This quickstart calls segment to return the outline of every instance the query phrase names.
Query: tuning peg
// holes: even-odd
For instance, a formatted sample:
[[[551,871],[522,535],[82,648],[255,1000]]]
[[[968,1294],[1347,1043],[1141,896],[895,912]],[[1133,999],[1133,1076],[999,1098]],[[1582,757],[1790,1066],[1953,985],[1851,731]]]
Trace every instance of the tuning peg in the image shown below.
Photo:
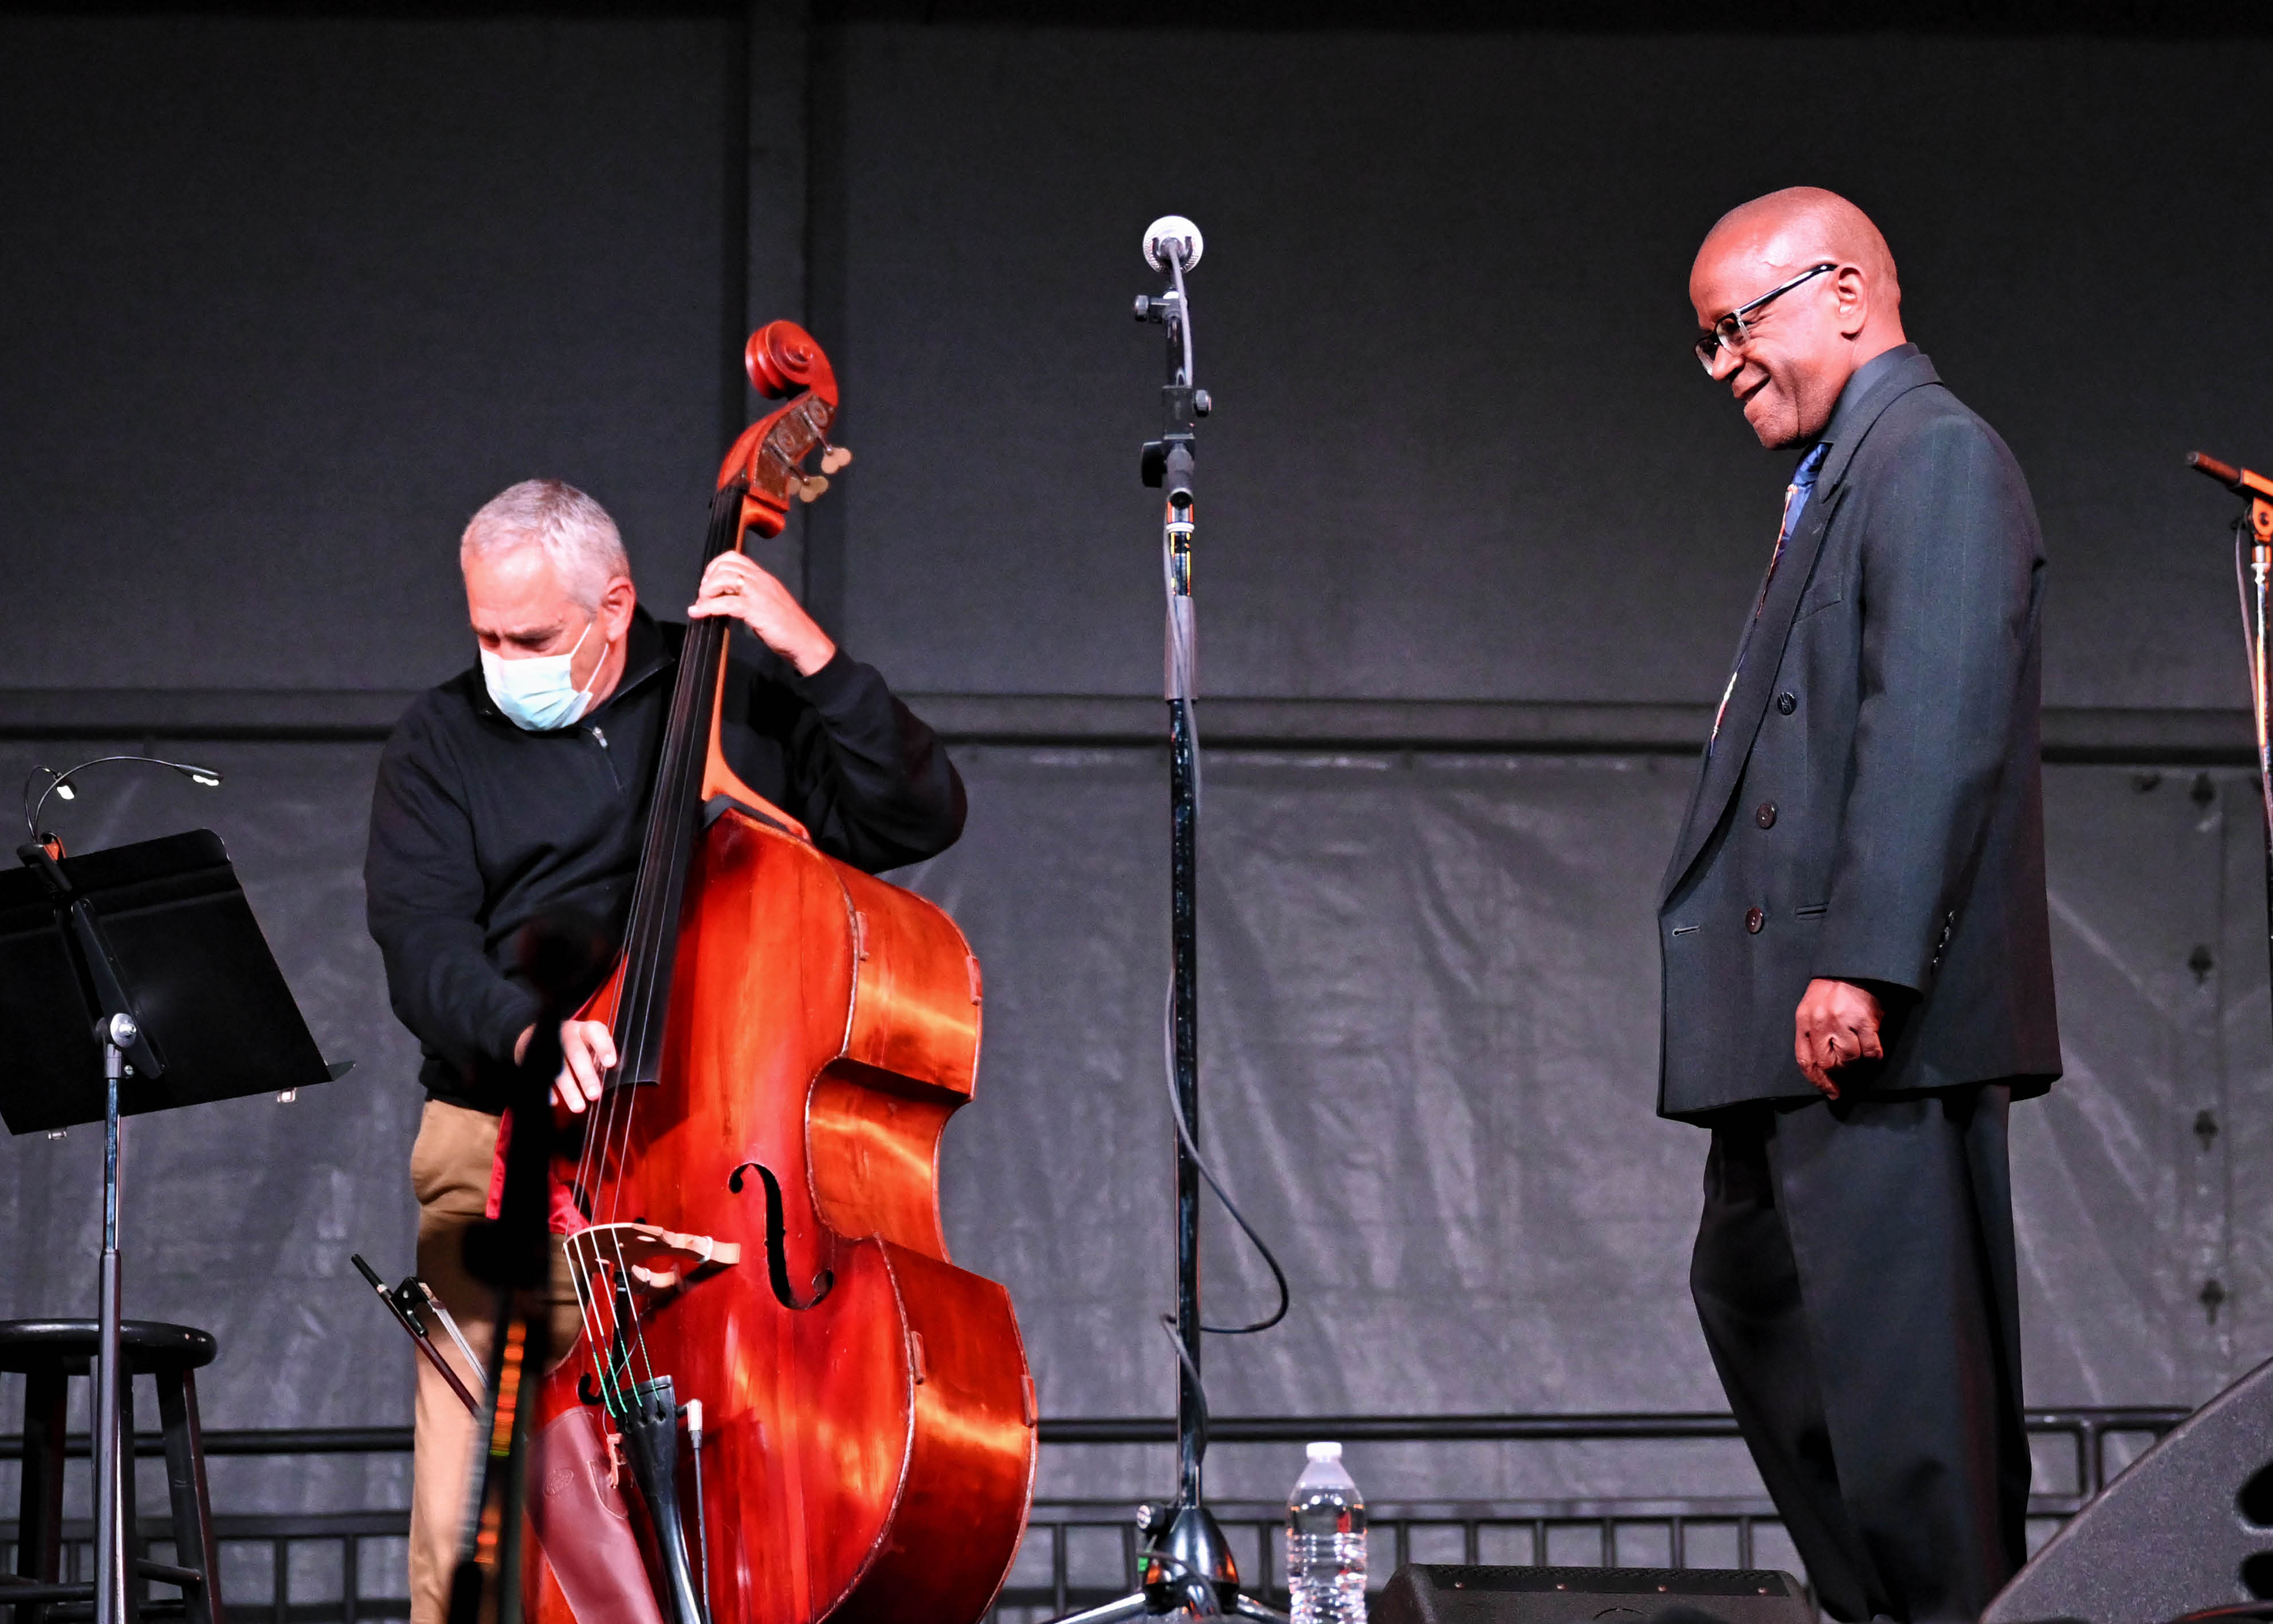
[[[824,475],[833,476],[840,472],[853,461],[852,453],[847,448],[832,444],[827,447],[821,459],[821,466]]]
[[[803,479],[796,487],[796,493],[801,500],[810,504],[826,492],[829,485],[829,480],[824,477],[813,477]]]

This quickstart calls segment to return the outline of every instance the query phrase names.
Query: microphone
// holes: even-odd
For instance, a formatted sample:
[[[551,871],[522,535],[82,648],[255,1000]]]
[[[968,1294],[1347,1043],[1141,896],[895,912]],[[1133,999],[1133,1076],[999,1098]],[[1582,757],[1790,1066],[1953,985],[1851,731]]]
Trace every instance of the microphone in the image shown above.
[[[1187,217],[1171,214],[1158,218],[1144,229],[1142,252],[1149,266],[1170,278],[1172,286],[1159,296],[1138,295],[1132,312],[1138,321],[1165,324],[1168,329],[1168,382],[1163,391],[1169,428],[1162,439],[1146,443],[1140,460],[1140,477],[1146,486],[1158,489],[1167,483],[1171,508],[1188,523],[1192,503],[1193,432],[1195,419],[1208,416],[1212,407],[1206,391],[1196,387],[1191,313],[1184,278],[1202,258],[1205,241],[1197,226]]]
[[[1172,214],[1158,218],[1145,229],[1142,252],[1148,265],[1157,272],[1168,273],[1171,268],[1171,257],[1181,261],[1182,269],[1189,271],[1196,267],[1204,253],[1204,239],[1198,227],[1187,217]]]
[[[2261,497],[2273,497],[2273,478],[2226,463],[2204,453],[2192,452],[2187,455],[2187,462],[2188,466],[2218,482],[2237,493],[2247,493]]]

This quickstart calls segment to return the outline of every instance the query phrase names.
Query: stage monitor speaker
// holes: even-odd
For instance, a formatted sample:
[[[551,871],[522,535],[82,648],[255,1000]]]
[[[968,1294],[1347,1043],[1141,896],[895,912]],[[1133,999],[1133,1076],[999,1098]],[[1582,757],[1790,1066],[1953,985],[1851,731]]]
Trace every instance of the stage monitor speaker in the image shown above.
[[[2034,1624],[2044,1620],[2082,1620],[2086,1624],[2157,1624],[2195,1610],[2273,1597],[2273,1361],[2241,1378],[2139,1457],[2047,1543],[1992,1602],[1981,1624]]]
[[[1408,1564],[1398,1568],[1369,1611],[1375,1624],[1816,1624],[1816,1610],[1799,1583],[1783,1572],[1766,1570],[1523,1567]]]

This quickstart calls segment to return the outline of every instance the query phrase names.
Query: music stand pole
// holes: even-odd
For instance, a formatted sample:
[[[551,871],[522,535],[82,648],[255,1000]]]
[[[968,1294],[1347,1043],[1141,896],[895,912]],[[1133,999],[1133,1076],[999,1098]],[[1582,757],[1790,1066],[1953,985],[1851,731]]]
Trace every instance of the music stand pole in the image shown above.
[[[119,1194],[120,1091],[128,1051],[141,1035],[132,1015],[118,1011],[98,1019],[94,1030],[103,1051],[106,1094],[102,1247],[99,1265],[99,1336],[94,1395],[96,1624],[125,1624],[129,1557],[125,1548],[124,1507],[131,1445],[122,1437],[121,1385],[129,1378],[121,1365],[122,1282],[117,1232]]]
[[[98,1345],[92,1404],[95,1473],[95,1570],[94,1624],[128,1624],[127,1590],[131,1574],[124,1532],[125,1495],[131,1492],[131,1443],[122,1438],[122,1384],[129,1379],[121,1357],[122,1273],[117,1242],[122,1080],[139,1064],[144,1077],[155,1080],[166,1071],[154,1041],[133,1014],[124,974],[86,895],[75,885],[50,850],[36,841],[19,847],[19,858],[34,869],[49,893],[75,958],[100,1012],[93,1032],[103,1055],[105,1136],[102,1248],[99,1260]]]

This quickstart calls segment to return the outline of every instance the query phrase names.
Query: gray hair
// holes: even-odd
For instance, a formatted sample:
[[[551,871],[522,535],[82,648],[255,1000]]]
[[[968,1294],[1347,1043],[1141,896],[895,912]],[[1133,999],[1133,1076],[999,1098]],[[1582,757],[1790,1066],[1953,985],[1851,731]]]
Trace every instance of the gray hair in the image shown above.
[[[588,613],[595,613],[610,579],[630,575],[628,559],[617,526],[603,507],[586,493],[558,479],[532,479],[510,486],[480,508],[468,523],[461,541],[461,563],[530,545],[539,546],[555,567],[572,599]]]

